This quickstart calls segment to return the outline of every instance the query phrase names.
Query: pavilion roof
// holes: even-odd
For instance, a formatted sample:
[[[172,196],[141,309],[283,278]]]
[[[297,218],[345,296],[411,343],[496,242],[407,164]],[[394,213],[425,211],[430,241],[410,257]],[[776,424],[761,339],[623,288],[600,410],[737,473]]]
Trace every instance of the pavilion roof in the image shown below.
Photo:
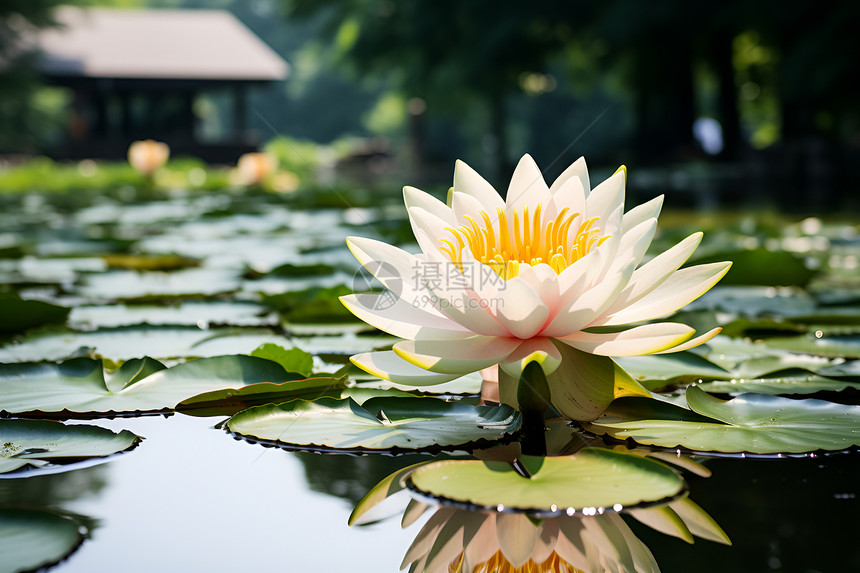
[[[232,14],[222,10],[132,10],[62,7],[55,13],[61,27],[41,30],[35,40],[41,55],[39,70],[47,76],[66,77],[251,81],[268,81],[284,79],[289,73],[289,65]]]

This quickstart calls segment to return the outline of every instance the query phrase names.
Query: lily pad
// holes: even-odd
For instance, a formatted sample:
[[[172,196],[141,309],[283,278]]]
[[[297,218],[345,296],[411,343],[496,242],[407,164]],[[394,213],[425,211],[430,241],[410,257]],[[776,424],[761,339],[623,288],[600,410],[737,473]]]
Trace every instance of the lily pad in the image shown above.
[[[638,381],[668,382],[672,381],[679,382],[715,378],[723,378],[730,375],[727,371],[706,359],[690,352],[680,352],[672,354],[636,356],[632,357],[618,357],[613,360]]]
[[[87,532],[82,523],[72,517],[45,510],[10,508],[0,508],[0,555],[4,556],[0,562],[0,573],[13,573],[38,570],[60,562],[74,552],[86,538]]]
[[[261,382],[282,382],[302,378],[300,374],[288,373],[278,364],[265,359],[241,355],[230,355],[195,360],[145,375],[147,370],[158,369],[151,363],[146,367],[148,359],[127,362],[115,375],[105,375],[101,361],[87,358],[73,359],[60,364],[40,363],[0,364],[0,410],[17,414],[37,412],[59,414],[66,417],[82,414],[92,417],[122,413],[159,412],[169,410],[185,398],[206,392]]]
[[[7,293],[0,293],[0,306],[3,310],[3,319],[0,323],[0,333],[13,333],[20,332],[33,327],[55,323],[64,323],[71,309],[39,300],[24,300],[15,294]]]
[[[765,342],[769,347],[824,356],[851,358],[860,358],[860,334],[836,335],[826,335],[819,338],[814,334],[802,336],[769,339]]]
[[[855,382],[828,378],[800,369],[790,369],[779,373],[761,378],[746,378],[726,380],[716,380],[699,384],[699,388],[709,393],[726,394],[751,393],[775,395],[806,394],[811,394],[824,391],[837,392],[849,388],[860,389],[860,382]]]
[[[643,457],[597,448],[586,448],[570,456],[543,458],[523,456],[521,460],[525,470],[517,471],[507,462],[463,460],[449,460],[430,463],[415,470],[406,478],[407,487],[415,493],[439,502],[465,508],[527,513],[543,517],[582,515],[587,516],[668,502],[686,492],[685,482],[676,472],[663,464]]]
[[[709,422],[674,419],[635,419],[607,415],[584,427],[591,432],[623,440],[630,438],[641,444],[670,448],[681,447],[700,452],[771,454],[787,453],[796,454],[822,450],[836,451],[860,445],[860,406],[845,405],[810,399],[798,400],[758,394],[745,394],[728,401],[722,401],[694,386],[688,388],[686,394],[688,404],[693,411],[717,421]]]
[[[0,419],[0,473],[7,477],[18,477],[21,471],[28,472],[36,468],[57,470],[56,464],[66,465],[94,458],[102,458],[134,448],[140,442],[141,438],[126,430],[116,433],[104,428],[88,425],[65,425],[59,422],[43,420],[13,419]]]
[[[508,406],[474,406],[428,398],[379,397],[369,399],[361,405],[351,398],[341,400],[326,398],[313,401],[298,400],[283,404],[259,406],[240,412],[227,421],[226,429],[236,435],[293,449],[329,450],[346,452],[416,450],[449,448],[490,440],[500,440],[517,430],[520,423],[520,414]]]
[[[271,343],[265,343],[251,352],[251,356],[254,356],[270,360],[279,364],[288,372],[297,372],[307,377],[311,375],[313,368],[313,356],[309,353],[294,347],[288,350],[281,346]]]

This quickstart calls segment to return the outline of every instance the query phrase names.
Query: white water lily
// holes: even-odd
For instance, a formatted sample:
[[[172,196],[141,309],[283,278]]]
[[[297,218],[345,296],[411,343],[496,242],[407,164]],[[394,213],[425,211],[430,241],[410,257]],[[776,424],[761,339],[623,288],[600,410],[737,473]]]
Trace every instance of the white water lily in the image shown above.
[[[504,199],[477,173],[461,161],[456,164],[448,205],[417,189],[404,187],[405,204],[421,253],[415,255],[380,241],[351,237],[347,242],[355,257],[390,291],[379,295],[350,295],[340,299],[353,314],[379,329],[404,339],[388,351],[353,355],[352,362],[369,373],[397,383],[424,385],[443,382],[498,364],[501,401],[517,407],[516,386],[525,364],[538,360],[547,378],[554,405],[566,416],[581,420],[594,419],[615,396],[649,394],[610,360],[592,360],[594,356],[627,356],[679,351],[702,344],[719,332],[718,328],[697,336],[692,327],[674,322],[649,322],[669,315],[706,292],[730,269],[728,261],[680,269],[701,241],[702,233],[695,233],[647,262],[642,263],[656,229],[663,196],[624,212],[626,169],[622,168],[592,190],[585,162],[581,157],[548,186],[529,154],[519,161]]]

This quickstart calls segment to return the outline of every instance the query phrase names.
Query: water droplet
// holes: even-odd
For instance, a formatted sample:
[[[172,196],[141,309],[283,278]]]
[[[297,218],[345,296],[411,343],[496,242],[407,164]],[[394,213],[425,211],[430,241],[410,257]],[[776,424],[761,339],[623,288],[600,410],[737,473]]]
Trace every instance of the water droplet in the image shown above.
[[[823,332],[820,330],[816,330],[815,332],[815,336],[818,340],[819,339],[823,337]]]
[[[575,508],[571,507],[569,507],[568,509],[567,507],[566,514],[569,516],[573,516],[575,513]]]
[[[556,512],[558,510],[558,506],[554,504],[553,503],[550,507],[550,509],[552,512]]]
[[[503,504],[498,504],[496,508],[498,512],[503,512],[505,508]]]
[[[624,507],[620,504],[617,503],[613,505],[613,510],[616,512],[620,512],[623,508]]]

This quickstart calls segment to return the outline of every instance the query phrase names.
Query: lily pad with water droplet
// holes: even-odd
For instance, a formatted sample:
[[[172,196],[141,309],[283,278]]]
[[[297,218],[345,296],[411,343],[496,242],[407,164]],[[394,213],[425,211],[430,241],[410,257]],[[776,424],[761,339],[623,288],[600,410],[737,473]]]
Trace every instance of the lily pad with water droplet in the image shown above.
[[[288,448],[352,452],[450,449],[480,442],[504,439],[518,429],[520,424],[520,414],[508,406],[476,406],[421,397],[377,397],[366,400],[361,406],[351,398],[342,399],[324,398],[313,401],[298,400],[283,404],[259,406],[240,412],[227,421],[226,428],[235,435]]]
[[[625,357],[618,357],[613,359],[632,376],[639,381],[664,382],[674,381],[679,382],[690,382],[701,379],[722,378],[729,376],[729,372],[700,356],[689,352],[680,352],[672,354]]]
[[[810,394],[821,392],[838,392],[849,388],[860,389],[860,382],[855,382],[828,378],[800,369],[790,369],[760,378],[745,378],[726,380],[715,380],[699,384],[700,388],[706,392],[719,394],[724,393],[728,394],[751,393],[775,395]]]
[[[854,333],[841,335],[837,334],[830,335],[825,334],[819,339],[814,332],[804,336],[767,339],[766,343],[769,347],[804,353],[833,357],[851,358],[855,359],[860,358],[860,334]]]
[[[585,426],[588,431],[624,440],[629,438],[641,444],[670,448],[681,447],[700,452],[769,454],[788,453],[804,453],[819,450],[837,451],[860,445],[860,407],[810,399],[798,400],[758,394],[744,394],[728,401],[721,401],[695,386],[687,389],[686,395],[688,404],[693,411],[714,420],[710,422],[679,419],[634,419],[629,410],[626,417],[606,415]]]
[[[18,477],[35,473],[43,473],[39,469],[53,473],[58,470],[73,469],[75,463],[109,456],[132,449],[140,442],[141,438],[126,430],[116,433],[104,428],[88,425],[65,425],[59,422],[44,420],[12,419],[0,419],[0,473],[5,477]]]
[[[0,573],[14,573],[39,570],[59,562],[73,553],[85,539],[88,533],[83,523],[73,517],[45,510],[0,507],[0,569]]]
[[[261,382],[284,382],[301,378],[300,374],[286,372],[280,365],[265,359],[241,355],[228,355],[190,361],[167,369],[158,369],[159,363],[148,358],[127,361],[117,372],[106,375],[101,361],[87,358],[78,358],[58,364],[44,363],[0,364],[0,411],[15,413],[49,413],[63,417],[82,415],[93,417],[123,413],[135,413],[167,411],[186,398],[206,392]]]
[[[407,487],[420,497],[459,507],[528,513],[544,517],[567,515],[595,515],[610,511],[669,502],[686,492],[685,482],[676,472],[663,464],[640,456],[595,448],[586,448],[570,456],[542,458],[523,456],[521,460],[525,470],[517,471],[507,462],[464,460],[449,460],[430,463],[414,470],[406,479]]]

